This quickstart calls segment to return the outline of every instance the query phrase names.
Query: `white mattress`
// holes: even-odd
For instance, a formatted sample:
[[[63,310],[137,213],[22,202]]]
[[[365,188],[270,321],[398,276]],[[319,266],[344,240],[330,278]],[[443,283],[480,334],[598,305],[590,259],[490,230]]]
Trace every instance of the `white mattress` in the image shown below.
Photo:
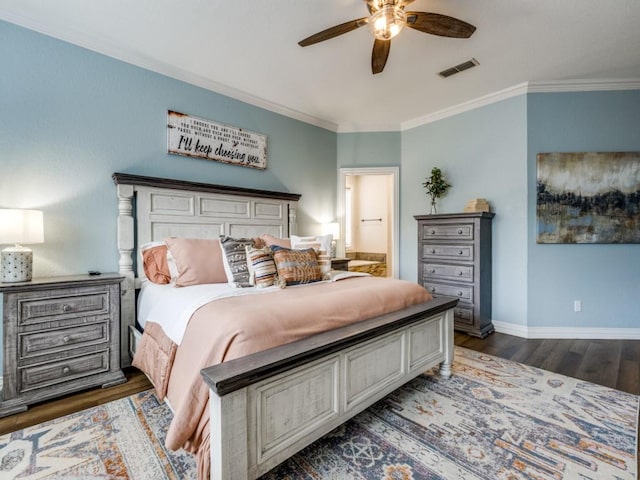
[[[144,329],[145,322],[150,321],[160,324],[167,336],[176,344],[180,344],[189,321],[194,312],[203,305],[217,299],[234,296],[255,295],[267,293],[279,290],[277,286],[262,288],[235,288],[226,283],[207,284],[176,288],[172,285],[160,285],[144,280],[138,298],[137,322]],[[369,274],[360,272],[332,271],[330,282],[358,276],[368,276]],[[306,288],[315,285],[311,284],[292,286],[286,288]]]
[[[278,286],[258,289],[254,288],[235,288],[225,283],[207,284],[176,288],[172,285],[160,285],[144,281],[138,299],[138,313],[137,318],[138,322],[143,329],[146,321],[152,321],[160,324],[167,335],[174,343],[180,344],[190,318],[197,309],[209,302],[219,298],[235,296],[260,294],[279,289]]]

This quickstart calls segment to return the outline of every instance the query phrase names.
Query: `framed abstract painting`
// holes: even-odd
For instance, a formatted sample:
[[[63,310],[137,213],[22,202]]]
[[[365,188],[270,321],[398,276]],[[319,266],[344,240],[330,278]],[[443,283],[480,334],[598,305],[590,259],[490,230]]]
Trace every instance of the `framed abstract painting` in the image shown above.
[[[612,152],[608,153],[585,152],[581,153],[540,153],[537,157],[537,193],[536,197],[537,243],[546,244],[557,244],[640,243],[640,152]]]

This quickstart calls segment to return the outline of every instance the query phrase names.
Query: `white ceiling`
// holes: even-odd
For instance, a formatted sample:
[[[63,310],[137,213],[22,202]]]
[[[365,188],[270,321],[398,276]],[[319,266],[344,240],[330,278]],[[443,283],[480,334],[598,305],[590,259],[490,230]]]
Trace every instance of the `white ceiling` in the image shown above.
[[[298,47],[297,41],[331,26],[368,15],[363,0],[136,0],[89,1],[85,0],[0,0],[0,18],[81,46],[335,131],[399,130],[445,110],[528,82],[618,80],[640,86],[640,0],[416,0],[406,11],[428,11],[456,17],[478,27],[471,39],[442,38],[407,29],[394,39],[386,67],[383,73],[372,76],[370,64],[373,40],[366,27],[309,47]],[[445,80],[436,73],[474,57],[481,65]]]

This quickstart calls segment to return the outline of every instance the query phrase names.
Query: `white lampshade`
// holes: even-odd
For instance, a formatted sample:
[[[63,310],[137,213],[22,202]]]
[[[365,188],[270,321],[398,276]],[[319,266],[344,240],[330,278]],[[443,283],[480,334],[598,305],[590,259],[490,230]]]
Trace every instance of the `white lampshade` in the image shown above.
[[[332,234],[331,249],[330,254],[331,258],[336,258],[336,252],[337,242],[335,241],[339,239],[340,226],[339,223],[333,222],[329,222],[331,223],[326,223],[322,224],[322,234],[325,235]]]
[[[44,243],[43,222],[43,211],[33,210],[11,209],[0,209],[0,244],[15,244],[1,251],[1,282],[19,282],[30,281],[32,277],[32,251],[20,244]]]
[[[0,209],[0,244],[25,244],[40,243],[44,242],[43,225],[43,215],[42,211],[36,210],[8,209]]]
[[[333,240],[337,240],[340,238],[339,235],[340,232],[339,223],[335,222],[329,222],[331,223],[326,223],[322,224],[322,231],[323,235],[332,234],[333,238]]]

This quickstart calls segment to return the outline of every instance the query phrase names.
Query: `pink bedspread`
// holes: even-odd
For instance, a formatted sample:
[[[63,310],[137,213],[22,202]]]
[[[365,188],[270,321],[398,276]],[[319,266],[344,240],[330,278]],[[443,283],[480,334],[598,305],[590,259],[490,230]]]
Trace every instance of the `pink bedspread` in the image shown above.
[[[167,433],[166,446],[173,450],[183,448],[198,455],[199,479],[209,478],[209,390],[200,375],[200,370],[205,367],[301,339],[311,335],[377,316],[430,300],[431,296],[422,286],[411,282],[373,277],[357,277],[339,281],[284,289],[262,295],[233,297],[216,300],[198,309],[191,318],[182,342],[177,349],[164,335],[158,324],[148,323],[133,364],[144,371],[151,379],[161,396],[165,394],[176,413]]]

